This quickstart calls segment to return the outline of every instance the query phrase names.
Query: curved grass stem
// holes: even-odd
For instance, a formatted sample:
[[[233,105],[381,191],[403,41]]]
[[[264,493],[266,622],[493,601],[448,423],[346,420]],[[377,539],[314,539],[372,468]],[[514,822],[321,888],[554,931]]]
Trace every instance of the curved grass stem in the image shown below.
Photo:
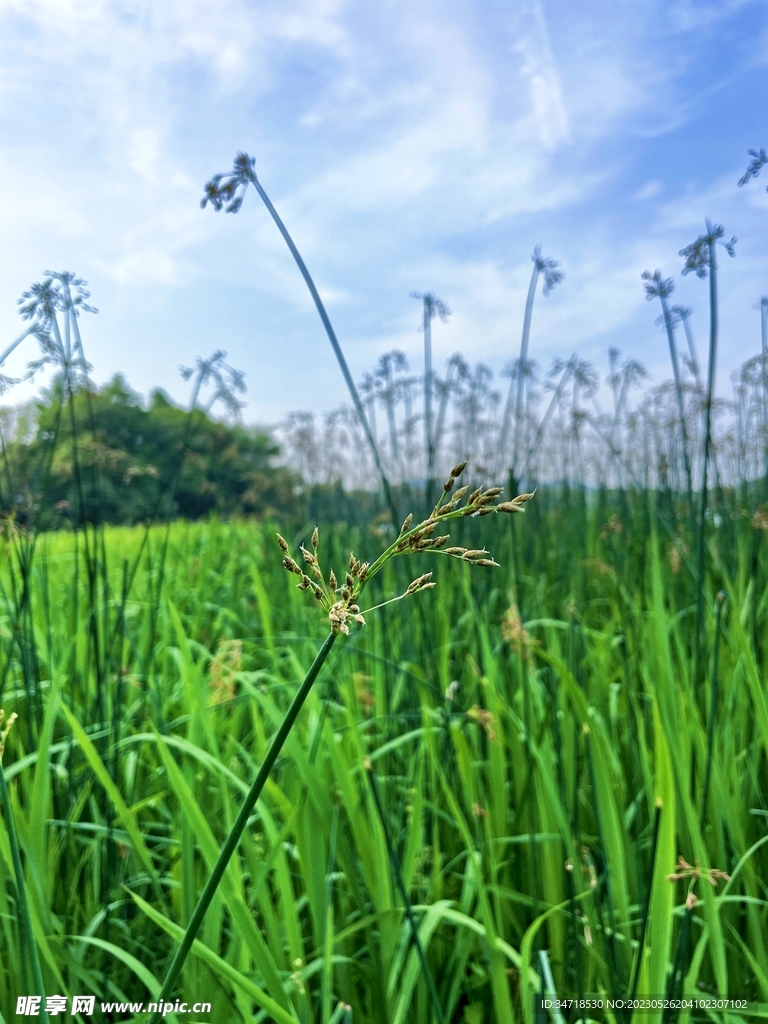
[[[18,912],[24,935],[23,943],[25,948],[33,994],[40,997],[42,1001],[39,1015],[43,1024],[49,1024],[49,1018],[45,1008],[46,999],[39,956],[34,936],[16,828],[4,771],[0,759],[0,805],[5,820],[14,872],[17,894]]]
[[[339,633],[329,633],[316,656],[272,741],[263,763],[240,809],[188,924],[185,933],[166,974],[158,1000],[160,1005],[168,1001],[206,914],[268,778],[304,703]],[[150,1024],[158,1024],[162,1016],[156,1012],[150,1019]]]

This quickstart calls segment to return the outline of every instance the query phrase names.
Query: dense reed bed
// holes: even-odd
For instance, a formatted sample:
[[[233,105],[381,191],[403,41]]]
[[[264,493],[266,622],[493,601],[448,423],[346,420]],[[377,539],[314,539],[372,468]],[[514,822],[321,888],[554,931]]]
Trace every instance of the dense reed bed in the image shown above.
[[[697,612],[689,556],[661,533],[657,493],[540,490],[524,517],[459,520],[451,543],[492,550],[501,568],[479,568],[434,556],[435,589],[374,612],[332,651],[247,827],[180,979],[179,995],[212,1002],[214,1021],[534,1021],[534,995],[709,993],[768,1001],[766,927],[768,702],[765,695],[766,522],[742,516],[736,495],[723,491],[723,514],[706,536],[710,560],[705,589],[706,684],[697,686],[691,671]],[[7,740],[3,763],[8,795],[0,836],[0,1013],[12,1020],[18,995],[34,991],[29,950],[36,947],[46,993],[94,993],[100,1000],[147,1002],[154,997],[221,844],[291,698],[327,632],[327,618],[296,589],[269,527],[215,522],[144,531],[113,528],[89,533],[91,572],[87,571],[84,535],[7,533],[2,559],[2,706],[20,715]],[[338,524],[323,532],[324,559],[343,567],[350,552],[374,557],[384,544],[380,531]],[[416,572],[395,562],[371,583],[370,605],[400,594]],[[15,872],[9,821],[20,847],[24,884]],[[21,892],[27,896],[32,935],[25,934]],[[299,527],[291,546],[309,538]]]

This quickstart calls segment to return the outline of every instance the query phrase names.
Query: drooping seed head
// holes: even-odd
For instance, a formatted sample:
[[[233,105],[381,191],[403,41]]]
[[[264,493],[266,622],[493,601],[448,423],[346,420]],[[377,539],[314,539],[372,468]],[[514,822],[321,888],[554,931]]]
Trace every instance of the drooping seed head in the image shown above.
[[[517,513],[522,513],[525,511],[520,504],[516,504],[515,501],[509,501],[507,502],[500,503],[495,507],[499,511],[512,514]]]
[[[296,561],[288,555],[286,555],[283,560],[282,564],[287,570],[302,577],[303,573]]]
[[[430,583],[432,575],[432,572],[428,572],[411,582],[406,591],[406,596],[410,596],[420,590],[426,588]]]

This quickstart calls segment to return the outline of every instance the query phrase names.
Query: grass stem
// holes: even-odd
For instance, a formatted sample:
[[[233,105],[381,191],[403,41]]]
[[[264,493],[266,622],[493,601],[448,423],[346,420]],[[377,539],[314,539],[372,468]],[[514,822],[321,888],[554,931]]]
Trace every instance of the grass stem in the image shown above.
[[[337,637],[338,633],[330,633],[322,645],[293,700],[271,743],[263,763],[241,807],[222,848],[218,859],[200,896],[184,935],[165,977],[158,1000],[160,1004],[168,1001],[208,909],[272,769],[307,697]],[[160,1013],[154,1013],[149,1024],[159,1024],[161,1017]]]

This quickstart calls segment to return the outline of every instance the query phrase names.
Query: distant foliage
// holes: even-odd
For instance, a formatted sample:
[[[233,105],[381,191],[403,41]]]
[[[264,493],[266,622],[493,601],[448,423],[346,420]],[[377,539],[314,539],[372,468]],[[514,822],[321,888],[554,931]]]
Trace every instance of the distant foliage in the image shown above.
[[[194,520],[210,514],[264,516],[290,513],[295,504],[295,478],[289,470],[272,464],[280,449],[265,430],[217,421],[198,408],[193,415],[172,403],[162,390],[155,390],[146,405],[121,374],[101,388],[81,383],[74,396],[75,436],[68,417],[62,414],[60,381],[42,396],[31,428],[29,412],[16,420],[15,440],[7,441],[7,461],[0,489],[3,510],[24,524],[34,523],[46,529],[74,525],[79,521],[130,524],[155,518],[166,519],[178,516]]]

